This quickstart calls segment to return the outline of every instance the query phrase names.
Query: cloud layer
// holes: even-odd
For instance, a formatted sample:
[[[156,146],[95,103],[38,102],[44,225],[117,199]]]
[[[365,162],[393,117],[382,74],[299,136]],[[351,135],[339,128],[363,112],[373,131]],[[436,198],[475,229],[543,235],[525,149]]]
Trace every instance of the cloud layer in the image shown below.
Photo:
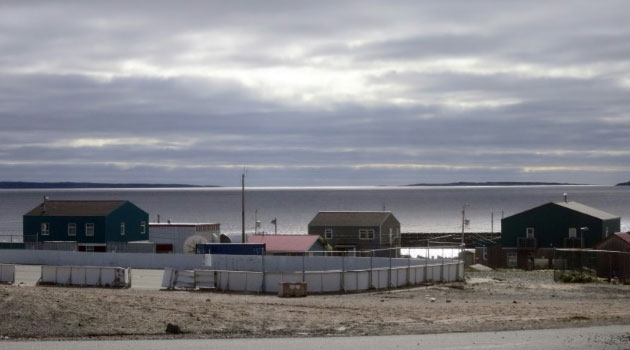
[[[207,2],[35,2],[5,1],[0,6],[0,175],[2,180],[51,181],[174,182],[201,184],[233,185],[239,182],[238,174],[246,167],[253,185],[365,185],[460,181],[562,181],[586,183],[614,183],[630,178],[630,40],[627,2],[544,2],[510,3],[484,2],[387,3],[379,2]]]

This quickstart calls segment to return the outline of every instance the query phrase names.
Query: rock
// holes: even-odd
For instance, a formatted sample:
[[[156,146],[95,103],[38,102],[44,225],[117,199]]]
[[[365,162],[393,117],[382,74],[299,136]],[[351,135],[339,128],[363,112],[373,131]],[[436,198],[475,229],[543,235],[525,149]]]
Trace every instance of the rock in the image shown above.
[[[435,302],[436,300],[436,298],[430,298],[430,302]]]
[[[470,265],[469,268],[478,271],[492,271],[493,269],[484,265],[478,264],[472,264],[474,265]]]
[[[513,302],[513,304],[517,304],[518,303],[515,299]]]
[[[182,333],[181,329],[178,325],[174,324],[168,323],[165,332],[168,334],[180,334]]]

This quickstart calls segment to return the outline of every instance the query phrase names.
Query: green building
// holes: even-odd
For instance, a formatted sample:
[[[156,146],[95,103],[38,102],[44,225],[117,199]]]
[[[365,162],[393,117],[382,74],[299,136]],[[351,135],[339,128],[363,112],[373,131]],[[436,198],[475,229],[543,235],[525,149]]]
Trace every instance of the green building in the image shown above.
[[[552,259],[553,248],[592,248],[600,241],[620,230],[620,217],[573,201],[565,201],[561,202],[551,202],[513,215],[502,219],[501,239],[500,243],[502,256],[494,265],[512,267],[526,268],[531,261],[536,258],[547,258]]]
[[[107,243],[146,241],[149,237],[148,214],[131,202],[123,200],[46,200],[34,208],[23,216],[23,226],[24,242],[42,244],[54,242],[68,245],[76,244],[76,249],[80,251],[106,251]]]

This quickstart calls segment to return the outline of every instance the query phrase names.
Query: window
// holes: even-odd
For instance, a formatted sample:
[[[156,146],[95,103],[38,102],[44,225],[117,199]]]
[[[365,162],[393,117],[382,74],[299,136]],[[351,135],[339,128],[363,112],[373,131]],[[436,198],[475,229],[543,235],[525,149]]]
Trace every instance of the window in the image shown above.
[[[146,223],[145,221],[141,221],[140,226],[140,232],[141,234],[145,234],[146,232]]]
[[[41,223],[41,235],[49,235],[50,231],[49,233],[50,228],[49,223]]]
[[[88,236],[94,236],[94,223],[86,223],[85,226],[85,235]]]
[[[120,235],[125,235],[125,222],[121,222],[120,227]]]
[[[370,240],[374,239],[374,229],[359,229],[359,239],[362,240]]]
[[[325,231],[325,238],[328,239],[332,239],[333,237],[333,229],[331,228],[326,228]]]
[[[507,254],[507,267],[517,267],[517,253],[514,251],[508,251]]]
[[[67,230],[68,237],[69,236],[76,236],[76,223],[68,223]]]
[[[569,238],[576,238],[577,236],[577,229],[575,228],[569,228],[568,231]]]
[[[534,238],[534,228],[526,228],[526,238],[531,239],[529,238]]]

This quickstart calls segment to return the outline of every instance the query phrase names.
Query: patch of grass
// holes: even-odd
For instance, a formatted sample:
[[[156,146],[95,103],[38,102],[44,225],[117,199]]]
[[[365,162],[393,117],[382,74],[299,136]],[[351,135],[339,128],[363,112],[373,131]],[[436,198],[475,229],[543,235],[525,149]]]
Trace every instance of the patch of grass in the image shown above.
[[[593,277],[587,274],[580,272],[570,272],[572,273],[561,276],[560,281],[564,283],[591,283],[596,281],[596,278]]]

